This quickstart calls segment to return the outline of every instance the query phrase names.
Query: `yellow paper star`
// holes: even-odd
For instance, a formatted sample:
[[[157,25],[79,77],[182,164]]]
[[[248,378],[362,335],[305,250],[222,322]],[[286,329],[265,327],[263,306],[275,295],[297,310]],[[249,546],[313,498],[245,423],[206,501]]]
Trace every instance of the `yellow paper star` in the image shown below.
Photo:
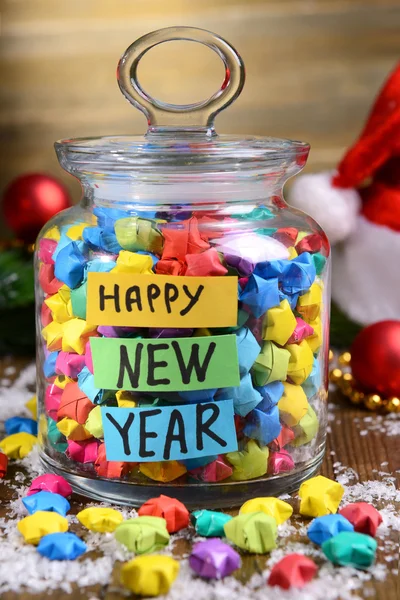
[[[84,426],[87,431],[95,438],[100,439],[104,438],[104,433],[102,421],[101,409],[101,405],[96,405],[90,412]]]
[[[54,383],[54,385],[58,387],[58,388],[65,389],[66,385],[69,383],[73,382],[74,380],[64,375],[58,375],[55,380]]]
[[[25,403],[25,407],[30,411],[34,420],[37,420],[37,397],[38,396],[34,395]]]
[[[43,236],[46,239],[54,240],[55,241],[59,241],[61,236],[60,232],[57,226],[53,226],[47,230]]]
[[[296,327],[297,322],[288,301],[286,299],[281,302],[279,306],[268,309],[264,316],[263,325],[263,339],[275,341],[277,343],[282,346],[285,345]]]
[[[180,566],[178,561],[169,556],[159,555],[154,555],[150,556],[139,556],[128,562],[123,565],[121,571],[121,581],[123,585],[136,595],[148,597],[152,597],[167,594],[171,585],[176,578],[178,574]]]
[[[186,467],[175,460],[170,461],[154,462],[141,462],[139,469],[141,473],[153,480],[164,482],[171,482],[187,472]]]
[[[299,494],[301,499],[300,508],[300,514],[311,517],[318,517],[336,513],[344,493],[344,489],[342,485],[323,476],[317,476],[302,483],[300,487]]]
[[[51,311],[54,322],[55,321],[58,323],[63,323],[73,317],[72,308],[72,304],[70,296],[70,289],[67,285],[63,285],[56,294],[54,294],[49,297],[44,301]]]
[[[48,350],[53,351],[57,351],[62,349],[63,324],[53,321],[42,329],[42,335],[46,343]]]
[[[267,467],[269,455],[269,450],[267,446],[261,448],[256,441],[250,439],[243,450],[227,453],[225,456],[228,461],[233,467],[233,472],[231,476],[232,480],[247,480],[262,476],[267,472]]]
[[[3,439],[0,443],[0,448],[2,452],[12,459],[22,459],[30,453],[34,446],[38,442],[37,437],[28,433],[24,432],[20,432],[8,436]]]
[[[115,395],[118,405],[118,407],[128,408],[132,408],[136,407],[138,403],[136,399],[135,400],[136,396],[134,392],[122,390],[118,390]]]
[[[36,511],[33,515],[27,516],[17,523],[17,529],[23,536],[26,543],[37,545],[42,537],[51,533],[66,532],[68,529],[68,520],[55,512],[49,511]]]
[[[116,528],[124,519],[122,514],[115,509],[102,507],[89,507],[79,512],[77,515],[78,520],[88,529],[95,532],[113,532]]]
[[[128,251],[120,251],[119,255],[116,262],[116,267],[110,272],[117,273],[126,273],[149,274],[154,275],[152,268],[153,264],[152,259],[149,255],[143,255]]]
[[[322,282],[318,283],[313,283],[307,293],[299,297],[297,304],[296,309],[301,315],[304,320],[309,323],[314,320],[319,316],[321,308],[322,302]]]
[[[274,518],[279,526],[280,525],[290,518],[293,512],[293,509],[290,504],[274,497],[262,497],[258,498],[254,498],[244,503],[240,509],[239,514],[244,514],[258,512],[262,512]]]
[[[80,223],[70,227],[66,232],[66,234],[70,239],[74,241],[81,240],[83,231],[89,225],[86,223]]]
[[[292,247],[288,247],[287,250],[289,253],[289,260],[292,260],[298,256],[298,254],[295,248],[296,247],[290,246]]]
[[[62,346],[62,350],[66,352],[75,352],[80,355],[84,354],[86,345],[88,338],[96,332],[97,327],[88,323],[84,319],[74,318],[62,324],[62,329],[63,333]]]
[[[293,385],[286,382],[284,384],[284,393],[278,403],[278,407],[280,412],[280,418],[289,428],[297,425],[307,412],[309,406],[306,394],[301,386],[297,385]]]
[[[91,433],[87,431],[85,427],[74,420],[66,417],[56,423],[58,429],[67,439],[75,441],[83,441],[92,437],[93,437]]]
[[[285,347],[290,354],[290,356],[287,374],[293,383],[300,385],[306,380],[312,371],[313,361],[314,360],[312,351],[306,340],[304,340],[299,344],[289,344]]]

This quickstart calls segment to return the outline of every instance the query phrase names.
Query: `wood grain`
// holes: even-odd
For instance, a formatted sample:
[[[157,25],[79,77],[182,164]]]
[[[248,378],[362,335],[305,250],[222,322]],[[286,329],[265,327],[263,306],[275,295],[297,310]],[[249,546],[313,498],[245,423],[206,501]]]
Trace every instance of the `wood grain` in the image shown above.
[[[307,140],[313,145],[308,169],[333,167],[345,148],[358,134],[373,97],[399,56],[400,6],[397,0],[217,0],[187,1],[183,0],[112,0],[71,0],[64,2],[49,0],[3,0],[0,70],[0,121],[1,157],[0,190],[15,176],[26,171],[45,171],[61,177],[71,190],[76,201],[79,197],[79,184],[58,167],[52,144],[58,138],[128,132],[144,132],[145,122],[141,114],[123,100],[115,82],[115,68],[119,56],[134,39],[151,30],[176,24],[185,24],[215,30],[233,43],[243,55],[247,69],[247,82],[243,94],[233,107],[218,118],[217,127],[219,131],[288,137]],[[196,44],[176,44],[172,48],[149,54],[143,79],[147,87],[161,98],[201,99],[215,88],[220,80],[221,67],[211,52],[199,52]]]
[[[379,479],[379,473],[382,469],[382,463],[387,463],[383,470],[400,475],[400,459],[398,449],[398,439],[394,436],[389,437],[379,431],[369,431],[368,435],[362,437],[356,426],[356,420],[365,418],[368,414],[365,410],[352,407],[345,399],[337,394],[331,394],[329,400],[337,405],[334,411],[335,419],[330,422],[330,429],[327,439],[327,447],[321,473],[330,478],[334,478],[334,463],[339,462],[343,465],[354,469],[359,476],[360,482]],[[100,585],[82,589],[75,586],[72,595],[59,590],[54,591],[46,597],[52,600],[89,600],[94,597],[103,600],[122,600],[126,595],[119,583],[120,564],[116,564],[109,585],[102,587]],[[380,600],[398,600],[398,577],[389,570],[387,577],[384,581],[373,580],[366,582],[358,597]],[[261,573],[265,567],[266,557],[255,555],[243,556],[243,564],[237,576],[243,583],[249,580],[254,573]],[[15,494],[7,485],[0,485],[0,517],[6,517],[9,503]],[[17,366],[17,374],[31,359],[16,359],[9,357],[0,361],[0,380],[6,367],[12,365]],[[31,595],[28,591],[21,594],[16,594],[9,592],[2,595],[2,600],[42,600],[44,595]],[[190,551],[190,541],[180,539],[175,548],[176,559]],[[74,495],[71,504],[71,513],[75,514],[85,506],[84,498]],[[84,533],[80,524],[73,524],[69,529],[78,535]],[[378,550],[378,562],[385,562],[385,554]],[[395,543],[399,543],[398,535],[394,531],[391,538]],[[292,504],[297,511],[298,503],[293,493]],[[11,466],[9,470],[11,477],[16,468]],[[394,560],[391,565],[397,566]],[[93,558],[97,555],[92,553]]]

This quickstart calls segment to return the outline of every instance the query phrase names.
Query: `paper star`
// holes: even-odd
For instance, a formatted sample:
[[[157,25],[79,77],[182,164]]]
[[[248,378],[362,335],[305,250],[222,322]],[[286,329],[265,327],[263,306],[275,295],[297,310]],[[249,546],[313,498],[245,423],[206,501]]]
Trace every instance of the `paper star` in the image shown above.
[[[233,467],[232,479],[238,481],[252,479],[264,475],[267,471],[267,465],[269,453],[269,450],[267,446],[261,448],[256,441],[250,439],[243,450],[232,452],[225,455],[226,459]]]
[[[319,316],[322,303],[322,292],[321,283],[313,283],[308,291],[302,295],[299,296],[297,306],[297,310],[302,316],[305,321],[310,322],[315,320]]]
[[[288,427],[292,427],[298,424],[302,418],[306,415],[309,406],[307,398],[304,391],[301,386],[290,384],[286,382],[284,384],[284,393],[278,404],[280,414],[280,418]]]
[[[72,489],[70,485],[62,476],[51,474],[46,474],[37,477],[32,480],[30,488],[28,490],[27,495],[37,494],[41,491],[47,491],[53,493],[59,494],[65,497],[69,497],[72,493]]]
[[[240,548],[249,552],[261,554],[268,552],[276,547],[277,525],[274,518],[262,512],[254,512],[256,513],[240,514],[226,523],[224,527],[226,538]]]
[[[189,513],[185,506],[179,500],[162,495],[158,497],[150,499],[141,506],[138,511],[139,516],[152,516],[161,517],[165,519],[167,527],[168,533],[174,533],[187,527],[189,523]]]
[[[128,562],[123,565],[121,571],[121,581],[123,585],[135,594],[140,596],[151,597],[167,594],[173,582],[176,578],[178,574],[180,566],[178,561],[169,556],[159,555],[153,556],[139,556]]]
[[[299,494],[301,499],[300,508],[300,514],[312,517],[319,517],[328,514],[337,512],[339,505],[344,493],[344,489],[342,485],[323,476],[316,476],[302,483],[300,487]]]
[[[280,348],[270,341],[266,341],[263,345],[260,353],[252,367],[253,379],[258,387],[274,381],[285,381],[288,373],[288,369],[290,354],[285,348]]]
[[[117,527],[123,522],[123,517],[122,513],[115,509],[102,507],[90,507],[81,511],[76,515],[81,524],[91,531],[104,533],[105,532],[114,532]]]
[[[299,385],[306,381],[312,370],[314,359],[312,351],[306,340],[304,340],[299,344],[289,344],[285,346],[290,355],[287,373],[292,382]]]
[[[154,552],[168,545],[170,537],[166,525],[165,519],[153,516],[141,516],[133,519],[129,519],[118,525],[115,531],[115,539],[127,547],[129,551],[139,554]]]
[[[253,315],[258,318],[262,316],[267,310],[273,307],[278,306],[280,302],[278,290],[278,279],[275,278],[266,280],[256,275],[252,274],[249,279],[243,291],[239,295],[239,300],[241,301],[252,310]]]
[[[86,322],[84,319],[74,318],[65,322],[62,326],[62,350],[65,352],[75,352],[81,355],[85,353],[85,346],[89,337],[95,335],[97,330],[97,327]]]
[[[307,535],[311,541],[320,546],[326,541],[344,531],[354,531],[353,525],[343,516],[339,514],[330,514],[314,519],[309,526],[307,531]]]
[[[290,504],[274,497],[261,497],[259,498],[254,498],[244,503],[240,509],[239,514],[245,514],[257,512],[262,512],[274,518],[277,524],[278,525],[282,524],[291,517],[293,513],[293,509]]]
[[[296,319],[287,300],[283,300],[279,306],[271,308],[265,313],[263,324],[263,339],[274,341],[282,346],[286,344],[296,327]]]
[[[203,542],[196,543],[193,548],[189,558],[189,564],[192,570],[198,575],[206,579],[221,579],[229,575],[240,567],[241,561],[239,554],[230,546],[217,539],[211,539]]]
[[[196,533],[200,536],[205,537],[224,537],[224,526],[228,521],[232,519],[232,516],[221,512],[206,510],[199,510],[192,513],[191,521],[195,528]]]
[[[30,516],[38,511],[44,511],[55,512],[65,517],[71,506],[64,496],[59,494],[46,491],[41,491],[37,493],[29,495],[21,499]]]
[[[281,430],[281,426],[279,418],[279,410],[277,406],[274,406],[268,411],[261,410],[257,407],[250,412],[246,417],[246,422],[243,431],[244,435],[250,438],[257,440],[261,446],[265,446],[274,440],[279,434]]]
[[[322,544],[322,550],[327,558],[335,564],[343,566],[348,566],[361,569],[366,569],[374,563],[376,554],[377,544],[375,539],[367,535],[355,532],[342,532],[331,538]]]
[[[34,446],[38,442],[37,437],[31,434],[24,432],[16,433],[6,437],[0,442],[0,450],[10,458],[13,459],[22,459],[30,453]]]
[[[63,532],[67,531],[68,527],[68,520],[55,512],[38,511],[31,515],[26,517],[17,523],[17,529],[23,536],[26,543],[37,545],[42,537],[50,533]]]
[[[32,419],[23,417],[12,417],[5,420],[4,424],[6,433],[7,435],[11,435],[17,433],[25,432],[35,436],[37,435],[38,427],[36,421]]]

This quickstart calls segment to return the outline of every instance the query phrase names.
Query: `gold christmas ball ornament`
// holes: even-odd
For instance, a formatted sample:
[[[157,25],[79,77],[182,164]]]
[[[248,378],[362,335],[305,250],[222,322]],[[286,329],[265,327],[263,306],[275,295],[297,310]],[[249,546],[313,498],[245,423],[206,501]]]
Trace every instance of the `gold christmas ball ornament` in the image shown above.
[[[345,352],[341,354],[338,359],[339,364],[343,366],[349,366],[351,361],[351,356],[350,352]]]
[[[340,368],[335,368],[330,372],[329,376],[329,380],[333,383],[338,383],[342,378],[343,374]]]
[[[390,413],[400,413],[400,399],[397,397],[390,397],[387,402],[386,405],[386,410]]]
[[[361,392],[353,389],[350,395],[350,399],[352,403],[357,405],[363,403],[363,402],[365,398],[365,394]]]
[[[376,394],[370,394],[366,396],[364,400],[364,404],[368,410],[372,410],[372,411],[381,409],[382,408],[384,403],[380,395]]]
[[[328,357],[329,362],[332,362],[334,358],[334,354],[332,350],[330,348],[329,352]]]

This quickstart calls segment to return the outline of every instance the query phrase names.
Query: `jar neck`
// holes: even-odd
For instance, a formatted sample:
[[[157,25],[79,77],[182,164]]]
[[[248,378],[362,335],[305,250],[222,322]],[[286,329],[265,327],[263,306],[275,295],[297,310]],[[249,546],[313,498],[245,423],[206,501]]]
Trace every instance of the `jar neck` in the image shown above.
[[[253,206],[265,205],[276,206],[277,199],[283,202],[282,191],[285,182],[291,174],[285,173],[285,177],[281,172],[262,176],[239,174],[207,174],[196,176],[183,177],[178,175],[160,174],[152,182],[150,177],[146,178],[142,177],[138,178],[104,176],[100,177],[85,177],[81,179],[83,190],[83,197],[82,201],[86,207],[95,206],[118,208],[122,210],[137,210],[168,211],[171,207],[182,206],[193,211],[200,211],[226,208],[228,212],[236,212],[238,206]]]

